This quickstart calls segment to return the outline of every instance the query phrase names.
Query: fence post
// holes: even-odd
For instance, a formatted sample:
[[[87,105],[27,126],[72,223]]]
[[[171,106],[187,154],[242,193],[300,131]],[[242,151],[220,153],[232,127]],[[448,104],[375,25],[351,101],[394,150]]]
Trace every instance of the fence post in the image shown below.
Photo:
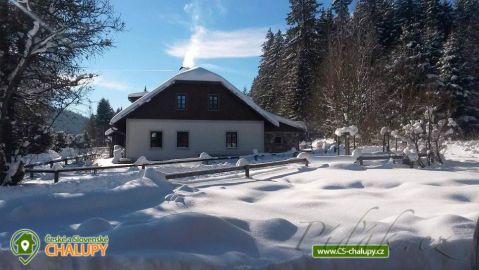
[[[337,138],[337,145],[336,149],[338,157],[340,154],[340,136],[336,136]]]
[[[54,183],[57,183],[59,180],[59,171],[55,170],[54,175]]]
[[[473,237],[473,244],[472,263],[472,269],[475,270],[479,270],[479,217],[476,223],[475,231]]]
[[[246,178],[250,178],[250,176],[249,165],[245,165],[244,167],[245,171],[245,176]]]
[[[48,163],[50,164],[50,168],[54,167],[53,166],[53,162],[51,161]]]
[[[67,165],[68,165],[68,158],[64,160],[64,164]]]

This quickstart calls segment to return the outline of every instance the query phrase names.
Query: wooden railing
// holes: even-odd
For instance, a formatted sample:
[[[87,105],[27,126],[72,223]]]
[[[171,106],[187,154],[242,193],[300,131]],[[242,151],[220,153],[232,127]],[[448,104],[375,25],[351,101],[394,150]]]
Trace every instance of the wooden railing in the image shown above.
[[[77,162],[81,160],[85,160],[90,157],[93,158],[101,154],[97,153],[92,153],[90,154],[80,155],[78,156],[52,160],[43,162],[31,163],[24,166],[26,168],[32,168],[38,166],[47,165],[49,164],[52,168],[54,163],[57,163],[64,162],[65,165],[69,164],[68,163],[68,161],[74,160]]]
[[[197,171],[183,172],[179,173],[167,174],[166,177],[168,179],[182,178],[196,176],[212,174],[227,172],[238,171],[244,171],[246,177],[250,178],[250,169],[262,168],[267,167],[282,165],[294,163],[304,163],[306,167],[310,164],[307,159],[292,158],[287,160],[271,162],[264,163],[250,164],[242,166],[238,166],[222,168],[218,168],[206,170]]]
[[[76,168],[46,169],[27,169],[25,172],[30,174],[30,178],[33,178],[34,173],[50,173],[54,174],[54,182],[57,183],[60,177],[60,173],[80,171],[92,171],[95,175],[97,171],[102,170],[133,167],[140,167],[144,169],[149,166],[154,166],[171,164],[215,161],[227,159],[238,159],[238,157],[213,157],[215,158],[199,159],[193,159],[175,160],[152,162],[141,164],[123,164],[107,166],[95,166]],[[304,162],[307,167],[308,163],[306,159],[302,159],[292,158],[294,159],[265,163],[253,164],[242,166],[236,166],[199,171],[171,174],[167,175],[167,179],[186,177],[199,175],[210,174],[233,171],[244,170],[247,177],[249,177],[249,168],[256,168],[293,163]]]
[[[403,161],[403,163],[409,165],[412,169],[414,165],[414,162],[410,160],[409,159],[406,155],[388,154],[385,155],[369,155],[359,156],[357,159],[360,165],[364,165],[364,161],[371,160],[387,160],[391,159],[396,160],[398,159]],[[426,154],[419,154],[418,156],[419,158],[429,156]],[[422,166],[420,167],[424,167],[422,162],[417,162]]]

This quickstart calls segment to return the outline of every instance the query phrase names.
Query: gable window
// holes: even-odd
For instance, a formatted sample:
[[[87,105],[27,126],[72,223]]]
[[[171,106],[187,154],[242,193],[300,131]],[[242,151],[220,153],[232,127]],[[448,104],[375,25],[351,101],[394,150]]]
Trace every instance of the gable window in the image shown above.
[[[226,147],[229,148],[237,148],[238,146],[238,133],[236,132],[226,132]]]
[[[177,132],[177,147],[180,148],[188,148],[189,146],[189,132]]]
[[[278,136],[277,135],[274,139],[274,143],[277,144],[281,144],[282,142],[282,137]]]
[[[179,110],[186,110],[187,101],[186,99],[186,95],[182,94],[178,94],[177,96],[176,94],[176,109]]]
[[[151,131],[150,134],[150,146],[151,148],[158,147],[162,147],[162,132],[160,131]]]
[[[218,96],[216,95],[208,95],[208,110],[211,111],[218,111],[219,107]]]

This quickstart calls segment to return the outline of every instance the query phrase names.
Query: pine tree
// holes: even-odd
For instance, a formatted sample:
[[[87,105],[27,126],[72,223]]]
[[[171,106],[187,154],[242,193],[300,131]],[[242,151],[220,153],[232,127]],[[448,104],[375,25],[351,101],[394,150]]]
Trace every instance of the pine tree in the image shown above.
[[[282,33],[279,29],[274,36],[274,40],[273,45],[271,48],[271,61],[270,65],[271,69],[270,77],[271,81],[271,87],[269,95],[269,107],[271,112],[278,113],[280,109],[280,104],[277,100],[281,97],[280,95],[280,91],[285,71],[282,68],[282,64],[284,45],[284,38]]]
[[[266,35],[266,40],[263,44],[262,49],[263,54],[262,54],[259,67],[258,76],[254,79],[253,84],[251,90],[251,94],[254,101],[259,105],[266,110],[270,110],[270,94],[272,87],[271,77],[270,75],[272,71],[271,63],[272,53],[271,49],[273,45],[274,41],[274,35],[270,28]]]
[[[473,90],[472,77],[469,70],[467,61],[463,57],[464,50],[463,45],[463,41],[459,39],[456,33],[452,33],[449,37],[445,45],[443,54],[439,62],[440,66],[440,74],[444,84],[445,94],[449,99],[450,102],[446,103],[444,109],[452,112],[452,117],[456,119],[459,125],[468,133],[473,128],[478,126],[479,113],[478,109],[471,101],[477,100],[476,94]]]
[[[111,119],[114,115],[114,112],[108,100],[102,98],[99,102],[97,107],[96,122],[98,126],[105,128],[105,130],[109,127],[109,123]]]
[[[441,56],[442,46],[446,38],[446,31],[445,27],[442,23],[447,24],[446,20],[445,11],[438,0],[421,0],[421,7],[424,11],[424,23],[423,27],[425,36],[425,43],[427,52],[429,56],[431,69],[435,69],[438,61]]]
[[[316,30],[316,17],[320,4],[313,0],[290,0],[290,6],[291,10],[288,14],[287,18],[287,22],[290,27],[287,32],[283,57],[281,67],[285,73],[281,88],[284,92],[280,94],[284,98],[280,108],[281,114],[295,120],[304,120],[306,116],[307,108],[311,99],[314,88],[314,77],[315,69],[319,54],[315,45],[318,40],[318,34]]]
[[[349,5],[351,4],[352,0],[334,0],[332,4],[332,7],[336,14],[339,21],[344,21],[350,18],[349,9]]]

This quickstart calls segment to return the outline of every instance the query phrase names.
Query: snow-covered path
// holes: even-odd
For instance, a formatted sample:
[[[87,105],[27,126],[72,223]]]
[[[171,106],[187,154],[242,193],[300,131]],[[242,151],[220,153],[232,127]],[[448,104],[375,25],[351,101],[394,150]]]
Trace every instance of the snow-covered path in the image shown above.
[[[228,268],[241,266],[310,269],[315,266],[330,269],[468,269],[470,265],[473,232],[479,213],[479,150],[477,142],[459,142],[449,145],[446,164],[422,169],[411,169],[385,162],[370,163],[364,168],[346,161],[334,162],[329,158],[319,157],[308,167],[293,165],[251,171],[252,179],[246,179],[242,173],[172,181],[173,185],[142,177],[143,171],[127,170],[120,174],[112,172],[94,176],[72,177],[55,185],[33,181],[22,186],[1,188],[0,193],[0,261],[13,269],[21,269],[17,260],[8,249],[10,235],[16,230],[25,227],[35,230],[38,234],[108,234],[110,238],[108,257],[91,259],[49,258],[41,254],[34,261],[35,269],[54,265],[66,269],[73,267],[105,267],[119,269],[137,268],[154,269],[161,266],[172,268],[187,267],[191,264]],[[390,243],[390,259],[311,259],[311,245],[327,243],[372,244]],[[108,220],[110,227],[97,226],[94,217]]]

